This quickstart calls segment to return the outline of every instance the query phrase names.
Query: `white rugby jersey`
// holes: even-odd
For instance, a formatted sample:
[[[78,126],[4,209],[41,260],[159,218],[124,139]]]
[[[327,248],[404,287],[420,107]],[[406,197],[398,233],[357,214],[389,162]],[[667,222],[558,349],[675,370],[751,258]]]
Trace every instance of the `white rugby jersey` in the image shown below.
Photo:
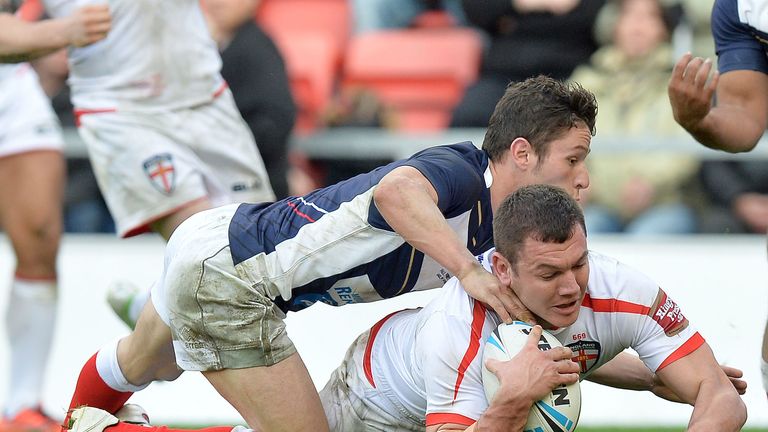
[[[501,322],[497,315],[467,295],[457,279],[453,278],[445,286],[439,296],[422,309],[402,311],[388,316],[372,328],[368,344],[356,349],[365,350],[362,373],[368,382],[395,405],[417,418],[425,419],[426,425],[455,423],[469,426],[476,421],[488,406],[481,379],[482,352],[486,339]],[[653,372],[698,349],[705,341],[689,324],[677,305],[651,280],[639,272],[613,259],[591,251],[589,255],[590,272],[588,285],[577,321],[569,327],[551,331],[563,345],[573,349],[573,359],[581,365],[581,380],[628,347],[633,348]],[[487,270],[491,270],[489,260],[492,249],[478,258]]]
[[[220,75],[221,61],[216,46],[208,32],[197,0],[108,0],[113,25],[106,39],[86,47],[69,49],[70,82],[73,105],[80,110],[164,110],[190,107],[208,102],[224,89],[225,84]],[[105,3],[105,0],[43,0],[48,13],[55,17],[67,16],[83,5]]]

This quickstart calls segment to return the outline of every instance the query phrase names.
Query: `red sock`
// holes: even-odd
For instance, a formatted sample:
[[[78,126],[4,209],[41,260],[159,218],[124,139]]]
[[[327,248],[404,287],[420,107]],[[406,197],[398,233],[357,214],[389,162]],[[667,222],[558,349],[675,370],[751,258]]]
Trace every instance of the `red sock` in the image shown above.
[[[109,387],[99,374],[96,365],[96,358],[97,354],[94,354],[85,364],[79,376],[76,387],[69,408],[70,411],[75,408],[82,406],[88,406],[102,409],[112,414],[116,413],[126,402],[133,393],[131,392],[120,392]]]
[[[151,426],[139,425],[121,422],[117,424],[104,429],[104,432],[231,432],[234,426],[225,426],[211,427],[199,429],[179,429],[169,428],[165,426]]]

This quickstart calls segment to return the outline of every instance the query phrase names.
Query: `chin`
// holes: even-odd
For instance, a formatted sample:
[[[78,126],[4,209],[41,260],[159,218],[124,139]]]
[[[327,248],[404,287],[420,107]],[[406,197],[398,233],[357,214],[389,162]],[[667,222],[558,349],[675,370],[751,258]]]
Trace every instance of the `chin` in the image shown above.
[[[543,329],[547,330],[564,328],[569,326],[575,323],[578,317],[578,313],[573,316],[565,316],[553,317],[548,320],[538,317],[537,316],[537,321],[539,322]]]

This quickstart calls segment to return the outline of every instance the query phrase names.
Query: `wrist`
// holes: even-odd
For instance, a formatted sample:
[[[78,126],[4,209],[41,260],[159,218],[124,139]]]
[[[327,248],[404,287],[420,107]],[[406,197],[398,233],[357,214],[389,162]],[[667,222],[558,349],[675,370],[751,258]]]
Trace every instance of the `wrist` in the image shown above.
[[[470,260],[464,260],[460,265],[455,275],[460,281],[472,273],[483,267],[479,263],[473,256]]]

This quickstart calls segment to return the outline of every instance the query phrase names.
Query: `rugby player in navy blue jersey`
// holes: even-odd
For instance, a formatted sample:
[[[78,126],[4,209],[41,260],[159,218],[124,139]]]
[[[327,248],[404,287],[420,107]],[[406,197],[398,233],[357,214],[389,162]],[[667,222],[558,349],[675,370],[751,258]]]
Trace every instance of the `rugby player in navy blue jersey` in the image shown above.
[[[492,246],[492,214],[508,194],[527,184],[544,183],[560,186],[575,198],[590,184],[585,161],[590,149],[597,107],[593,94],[576,84],[565,84],[544,76],[508,86],[491,119],[481,150],[469,142],[429,148],[410,157],[300,197],[290,197],[274,203],[230,205],[199,213],[185,221],[173,234],[166,249],[165,268],[132,334],[101,349],[84,365],[70,407],[85,405],[116,413],[131,395],[155,380],[174,380],[183,370],[200,371],[238,411],[252,429],[272,431],[328,430],[319,397],[303,362],[285,331],[284,316],[289,311],[298,311],[318,301],[334,305],[374,301],[417,290],[436,288],[455,275],[470,295],[496,310],[505,321],[513,316],[532,320],[530,313],[473,256]]]

